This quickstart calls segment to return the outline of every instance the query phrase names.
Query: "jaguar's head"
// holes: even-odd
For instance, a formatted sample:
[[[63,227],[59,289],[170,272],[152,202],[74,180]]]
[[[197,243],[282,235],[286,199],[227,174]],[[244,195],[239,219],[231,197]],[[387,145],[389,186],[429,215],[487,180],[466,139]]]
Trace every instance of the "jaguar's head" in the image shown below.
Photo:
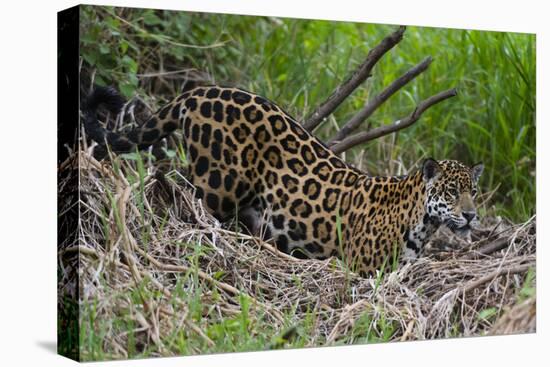
[[[423,176],[426,186],[426,192],[427,196],[425,208],[430,220],[439,224],[444,224],[453,231],[461,235],[468,235],[471,229],[476,227],[479,223],[474,200],[477,193],[477,185],[484,168],[483,164],[479,163],[469,167],[460,162],[451,160],[436,161],[430,158],[423,163]]]

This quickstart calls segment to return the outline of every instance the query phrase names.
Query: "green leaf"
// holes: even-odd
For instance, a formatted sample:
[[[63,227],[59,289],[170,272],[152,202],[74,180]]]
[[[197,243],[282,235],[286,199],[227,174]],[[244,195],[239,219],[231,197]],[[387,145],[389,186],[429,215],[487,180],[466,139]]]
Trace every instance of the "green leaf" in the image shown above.
[[[219,280],[225,275],[225,271],[221,270],[218,271],[213,274],[213,278],[217,280]]]
[[[135,74],[128,74],[128,82],[132,85],[136,87],[138,86],[139,80]]]
[[[124,159],[129,160],[137,161],[141,158],[140,157],[139,153],[135,152],[131,152],[133,153],[126,153],[120,154],[120,157]]]
[[[162,23],[161,19],[156,16],[153,12],[145,12],[143,16],[144,23],[148,25],[155,25],[160,24]]]
[[[127,55],[124,55],[124,56],[121,61],[125,66],[129,72],[134,73],[136,73],[138,69],[138,65],[136,61]]]
[[[102,76],[96,74],[95,78],[94,83],[101,86],[106,86],[107,84],[105,80]]]
[[[122,39],[119,45],[120,51],[123,55],[127,52],[129,45],[127,41]]]
[[[286,73],[282,73],[284,74],[280,74],[277,78],[277,81],[282,82],[282,81],[286,81],[287,79],[287,75]]]
[[[120,26],[120,20],[116,18],[112,17],[109,17],[105,18],[105,23],[109,28],[114,29],[118,29]]]
[[[132,85],[128,83],[120,83],[119,85],[119,89],[122,94],[126,97],[129,98],[135,95],[135,86]]]
[[[95,65],[97,61],[97,54],[92,52],[88,52],[90,53],[85,53],[82,55],[84,59],[87,63],[91,65]]]
[[[99,49],[101,54],[109,54],[110,52],[109,46],[105,44],[100,44]]]
[[[167,149],[163,147],[164,148],[162,148],[168,158],[174,158],[176,155],[176,151]]]
[[[497,314],[497,310],[495,307],[491,307],[480,311],[478,315],[479,320],[480,319],[487,320]]]

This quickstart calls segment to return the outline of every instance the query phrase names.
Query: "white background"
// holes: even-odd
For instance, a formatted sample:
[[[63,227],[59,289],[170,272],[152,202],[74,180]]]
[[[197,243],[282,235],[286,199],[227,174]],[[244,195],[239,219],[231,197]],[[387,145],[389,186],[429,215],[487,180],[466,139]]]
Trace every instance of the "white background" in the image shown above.
[[[38,2],[10,0],[4,2],[0,15],[0,187],[0,272],[0,360],[4,366],[20,365],[63,366],[75,363],[55,354],[56,326],[56,40],[56,12],[78,3],[62,0]],[[398,24],[529,32],[537,33],[537,187],[550,184],[547,179],[548,169],[544,167],[548,156],[548,88],[549,53],[548,14],[544,0],[502,1],[461,0],[443,1],[408,0],[365,1],[232,0],[134,1],[109,1],[109,5],[123,5],[218,12],[357,21]],[[538,331],[536,335],[473,338],[346,347],[172,358],[110,363],[122,366],[210,366],[231,365],[246,366],[269,365],[333,365],[356,363],[362,365],[385,365],[462,366],[466,365],[531,366],[549,363],[542,358],[548,356],[549,334],[548,280],[547,215],[545,189],[540,189],[537,196],[538,230],[537,268],[538,292]],[[106,4],[98,1],[86,1],[93,4]]]

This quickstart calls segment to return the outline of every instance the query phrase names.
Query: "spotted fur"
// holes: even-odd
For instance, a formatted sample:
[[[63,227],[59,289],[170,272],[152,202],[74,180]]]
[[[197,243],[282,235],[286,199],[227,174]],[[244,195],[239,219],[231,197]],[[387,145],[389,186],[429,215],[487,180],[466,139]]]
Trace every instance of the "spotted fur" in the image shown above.
[[[85,127],[89,136],[100,144],[108,144],[114,152],[126,152],[147,147],[179,129],[183,132],[183,142],[190,165],[189,180],[196,188],[196,196],[202,199],[210,212],[222,221],[238,215],[254,233],[264,226],[265,237],[273,240],[279,250],[304,258],[324,259],[330,256],[339,256],[361,274],[371,274],[397,255],[418,256],[427,240],[442,223],[461,233],[467,232],[477,219],[473,198],[483,166],[479,164],[471,168],[457,161],[438,161],[426,159],[421,170],[404,177],[371,177],[347,164],[273,102],[244,90],[214,86],[198,86],[190,89],[161,108],[142,126],[123,134],[107,131],[98,123],[96,109],[103,103],[116,113],[122,103],[118,93],[110,88],[97,88],[88,99],[84,107]]]

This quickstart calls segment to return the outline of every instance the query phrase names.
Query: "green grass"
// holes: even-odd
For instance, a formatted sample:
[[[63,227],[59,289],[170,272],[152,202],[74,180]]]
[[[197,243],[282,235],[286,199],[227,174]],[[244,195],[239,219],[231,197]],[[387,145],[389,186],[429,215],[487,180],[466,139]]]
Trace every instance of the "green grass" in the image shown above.
[[[381,315],[377,318],[373,318],[370,312],[365,312],[355,323],[350,333],[339,342],[343,344],[356,343],[364,344],[369,343],[389,342],[391,338],[397,329],[397,326],[391,320],[387,320],[382,310],[378,310]]]
[[[521,303],[530,298],[536,296],[536,272],[535,268],[531,268],[528,272],[522,286],[518,292],[517,303]]]
[[[248,296],[242,294],[238,297],[240,313],[232,317],[216,318],[215,309],[202,301],[202,297],[213,290],[200,287],[189,289],[189,285],[200,283],[189,279],[195,277],[197,268],[179,277],[174,293],[172,303],[183,302],[188,306],[191,320],[202,326],[204,333],[215,343],[211,346],[202,338],[185,328],[176,328],[161,341],[169,350],[160,351],[153,342],[143,345],[143,336],[133,316],[134,311],[144,313],[143,302],[160,302],[162,295],[157,291],[150,291],[146,279],[134,290],[117,291],[111,288],[104,298],[83,302],[80,307],[80,356],[83,361],[97,361],[121,358],[119,354],[113,354],[112,343],[105,338],[109,337],[121,341],[116,335],[126,335],[125,342],[121,344],[130,359],[152,357],[161,354],[171,353],[180,355],[256,351],[271,349],[296,348],[311,346],[312,335],[316,333],[316,318],[321,317],[319,313],[313,310],[302,314],[300,319],[296,321],[296,310],[286,310],[284,314],[286,327],[281,331],[276,330],[268,318],[259,317],[257,311],[252,319],[249,314],[250,302]],[[356,343],[373,343],[389,341],[397,329],[395,323],[384,318],[384,312],[380,308],[376,317],[369,310],[357,322],[348,336],[338,341],[336,345]],[[123,300],[131,301],[132,307],[120,307],[120,313],[107,316],[98,317],[98,302],[116,303]],[[317,337],[315,345],[320,346],[326,342],[323,337]],[[174,319],[182,317],[176,313]]]
[[[253,318],[250,314],[250,298],[243,293],[237,296],[240,312],[232,317],[217,318],[215,308],[203,302],[204,295],[218,290],[203,288],[198,278],[198,259],[200,255],[200,246],[194,245],[195,252],[192,256],[194,264],[188,273],[182,275],[178,278],[171,303],[175,306],[181,302],[185,304],[189,311],[189,318],[202,328],[204,332],[215,344],[211,346],[202,338],[185,328],[174,328],[171,334],[162,341],[168,352],[180,355],[254,351],[270,349],[305,347],[314,328],[314,313],[310,312],[299,323],[293,322],[295,311],[290,310],[285,313],[287,328],[283,333],[277,332],[267,317],[263,318],[256,312]],[[106,360],[120,358],[120,354],[113,354],[111,341],[106,342],[106,338],[124,334],[126,338],[122,346],[130,358],[145,358],[168,353],[158,349],[154,343],[149,342],[144,346],[142,340],[138,343],[143,336],[133,316],[134,311],[145,313],[143,306],[146,302],[159,303],[163,296],[159,291],[150,291],[148,279],[144,279],[139,286],[131,290],[119,291],[109,288],[109,292],[100,299],[83,302],[80,307],[80,355],[83,361]],[[120,301],[119,313],[98,317],[98,302],[109,302],[111,306]],[[181,316],[181,312],[174,315],[175,325]],[[132,306],[128,307],[128,300]]]
[[[458,87],[459,96],[429,109],[417,124],[398,134],[395,145],[388,151],[389,137],[355,148],[352,153],[364,149],[368,158],[366,168],[374,174],[386,172],[389,166],[388,158],[399,158],[408,166],[425,156],[457,159],[473,164],[482,160],[487,168],[480,183],[485,191],[499,187],[493,201],[498,213],[516,220],[526,220],[535,212],[535,35],[414,27],[409,27],[402,42],[385,56],[374,69],[373,76],[350,97],[333,115],[338,124],[344,123],[371,97],[375,95],[403,72],[429,55],[435,59],[428,70],[386,102],[370,119],[371,127],[389,123],[410,113],[417,102],[447,88]],[[165,70],[179,70],[191,67],[210,73],[217,82],[241,86],[272,99],[299,119],[307,117],[364,58],[369,50],[393,30],[394,26],[338,22],[145,10],[141,9],[100,8],[84,7],[81,27],[82,43],[81,51],[86,67],[93,65],[97,68],[96,81],[101,84],[116,84],[128,97],[144,93],[142,88],[151,80],[135,74],[158,71],[161,58]],[[326,124],[315,132],[323,139],[334,134],[333,124]],[[167,99],[174,97],[165,91],[155,97]],[[207,48],[197,48],[192,46],[218,46]],[[348,160],[353,160],[353,154],[347,154]]]

